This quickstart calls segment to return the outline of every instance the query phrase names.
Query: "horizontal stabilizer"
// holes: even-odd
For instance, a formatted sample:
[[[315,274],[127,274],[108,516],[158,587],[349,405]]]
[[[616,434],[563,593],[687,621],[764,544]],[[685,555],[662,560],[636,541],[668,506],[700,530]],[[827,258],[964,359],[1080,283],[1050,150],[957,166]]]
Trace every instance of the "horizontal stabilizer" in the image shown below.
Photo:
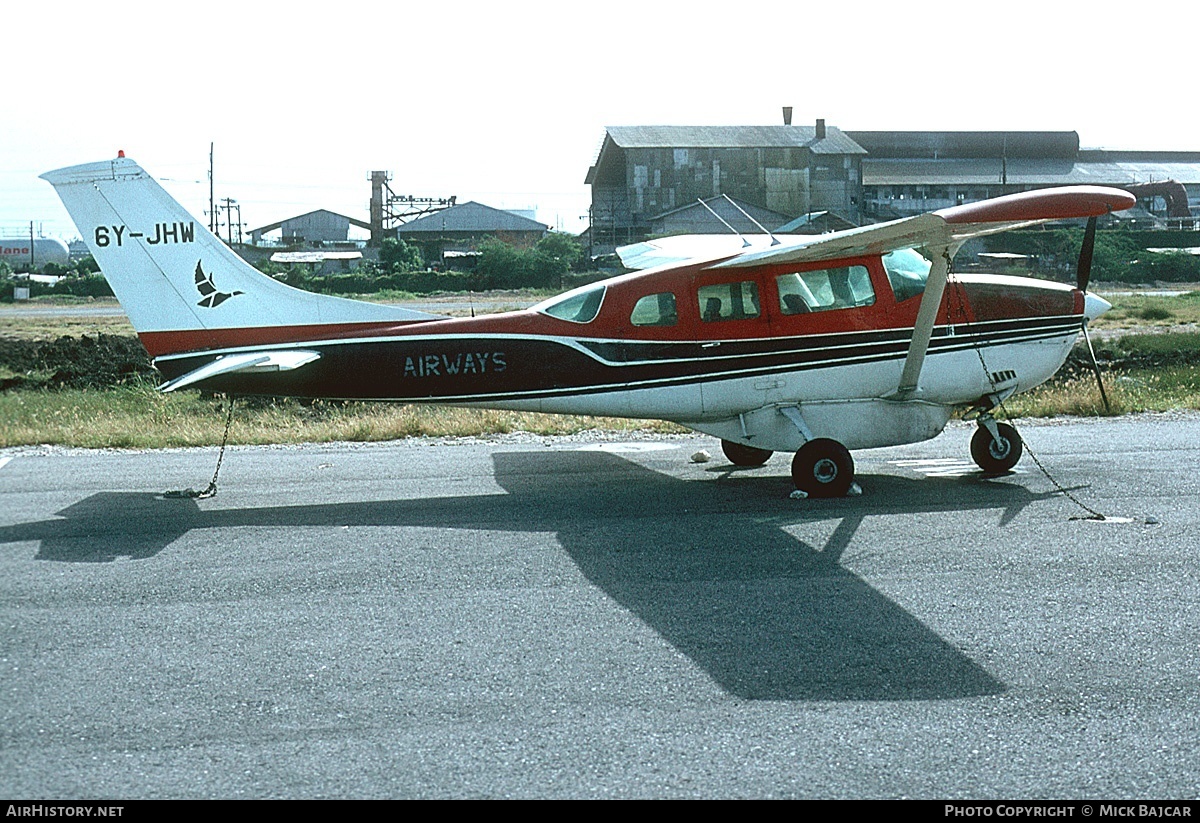
[[[290,371],[301,367],[320,358],[320,353],[314,351],[296,350],[285,351],[252,352],[222,356],[173,380],[159,386],[159,391],[169,392],[199,383],[217,376],[238,373],[281,371]]]

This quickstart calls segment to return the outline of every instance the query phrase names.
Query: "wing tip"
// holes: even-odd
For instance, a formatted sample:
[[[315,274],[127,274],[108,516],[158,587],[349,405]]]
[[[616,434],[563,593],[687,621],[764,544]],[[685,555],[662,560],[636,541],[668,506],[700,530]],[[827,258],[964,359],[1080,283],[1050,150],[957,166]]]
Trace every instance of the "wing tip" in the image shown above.
[[[1081,218],[1102,215],[1131,208],[1137,201],[1131,193],[1116,188],[1099,186],[1064,186],[1022,192],[948,208],[933,212],[952,225],[975,223],[997,223]]]

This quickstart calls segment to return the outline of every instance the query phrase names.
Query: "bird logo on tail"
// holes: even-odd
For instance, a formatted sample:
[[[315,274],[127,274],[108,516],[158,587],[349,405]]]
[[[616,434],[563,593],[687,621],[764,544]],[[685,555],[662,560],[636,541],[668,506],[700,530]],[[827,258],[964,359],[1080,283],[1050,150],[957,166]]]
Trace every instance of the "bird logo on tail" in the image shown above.
[[[243,291],[223,292],[219,291],[215,285],[211,275],[205,273],[202,268],[202,261],[198,261],[195,271],[195,282],[197,290],[202,298],[196,305],[208,308],[215,308],[231,297],[243,294]]]

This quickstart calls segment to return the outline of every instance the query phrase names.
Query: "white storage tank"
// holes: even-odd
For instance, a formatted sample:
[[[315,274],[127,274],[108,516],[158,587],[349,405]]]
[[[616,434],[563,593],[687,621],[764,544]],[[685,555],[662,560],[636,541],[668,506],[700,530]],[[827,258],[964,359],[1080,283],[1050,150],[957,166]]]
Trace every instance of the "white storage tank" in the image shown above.
[[[51,262],[65,266],[69,265],[69,249],[66,243],[56,238],[31,238],[0,239],[0,261],[8,262],[11,267],[33,264],[37,269]]]

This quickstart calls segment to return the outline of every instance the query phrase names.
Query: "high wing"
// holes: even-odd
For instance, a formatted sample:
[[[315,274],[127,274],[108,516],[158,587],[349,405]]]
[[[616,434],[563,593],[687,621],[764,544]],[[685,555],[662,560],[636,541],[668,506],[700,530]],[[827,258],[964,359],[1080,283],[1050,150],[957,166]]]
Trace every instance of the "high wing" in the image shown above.
[[[640,270],[707,260],[716,260],[753,250],[765,249],[772,245],[772,238],[765,235],[708,234],[672,235],[616,248],[616,252],[625,269]],[[792,247],[811,242],[813,238],[792,236],[783,239]]]
[[[1097,216],[1129,208],[1137,202],[1133,196],[1121,190],[1091,186],[1073,186],[1025,192],[943,209],[912,217],[813,237],[800,244],[745,251],[719,264],[714,268],[733,268],[765,264],[810,262],[864,255],[884,254],[901,249],[925,247],[938,256],[944,249],[952,256],[966,240],[1055,220]]]
[[[932,265],[898,386],[891,399],[908,399],[917,393],[920,375],[949,273],[950,260],[966,240],[1060,219],[1092,217],[1130,208],[1137,202],[1131,194],[1117,189],[1091,186],[1073,186],[1031,191],[953,207],[894,221],[814,237],[806,242],[745,251],[713,266],[717,268],[734,268],[785,263],[806,263],[857,256],[883,254],[901,249],[925,248],[932,259]]]

